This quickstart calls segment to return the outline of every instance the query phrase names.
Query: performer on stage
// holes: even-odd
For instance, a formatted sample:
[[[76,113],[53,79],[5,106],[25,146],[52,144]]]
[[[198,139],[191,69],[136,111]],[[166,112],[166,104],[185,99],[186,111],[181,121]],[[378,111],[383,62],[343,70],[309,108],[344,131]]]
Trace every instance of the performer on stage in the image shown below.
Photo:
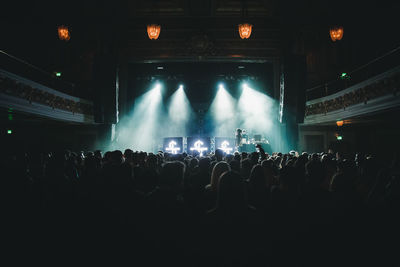
[[[242,152],[240,151],[239,150],[239,149],[242,143],[242,130],[238,128],[236,129],[235,140],[235,146],[237,151]]]

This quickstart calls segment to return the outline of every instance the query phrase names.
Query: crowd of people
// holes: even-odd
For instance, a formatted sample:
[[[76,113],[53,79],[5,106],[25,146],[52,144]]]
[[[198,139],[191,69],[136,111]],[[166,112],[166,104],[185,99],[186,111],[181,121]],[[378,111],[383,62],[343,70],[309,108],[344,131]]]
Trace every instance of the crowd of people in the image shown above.
[[[391,76],[385,78],[373,83],[344,94],[335,98],[323,101],[313,104],[306,105],[305,115],[307,116],[319,114],[323,114],[337,110],[345,109],[350,106],[362,103],[367,104],[370,100],[387,95],[391,95],[394,97],[399,94],[400,76],[398,73]]]
[[[127,149],[104,152],[99,151],[75,153],[67,150],[48,153],[21,153],[13,156],[3,155],[3,193],[9,213],[6,221],[10,222],[10,246],[20,250],[35,251],[34,256],[40,257],[36,250],[39,240],[46,243],[46,253],[54,255],[77,255],[79,251],[88,257],[90,249],[95,251],[94,258],[99,259],[113,251],[134,261],[143,260],[149,265],[168,262],[177,265],[201,266],[208,265],[253,265],[260,262],[278,265],[293,262],[298,266],[318,257],[323,257],[322,266],[351,255],[357,261],[370,259],[368,253],[396,235],[397,224],[394,216],[399,205],[399,158],[380,158],[369,155],[344,156],[339,153],[299,153],[295,151],[267,154],[263,152],[225,154],[219,149],[214,153],[201,157],[197,155],[140,152]]]

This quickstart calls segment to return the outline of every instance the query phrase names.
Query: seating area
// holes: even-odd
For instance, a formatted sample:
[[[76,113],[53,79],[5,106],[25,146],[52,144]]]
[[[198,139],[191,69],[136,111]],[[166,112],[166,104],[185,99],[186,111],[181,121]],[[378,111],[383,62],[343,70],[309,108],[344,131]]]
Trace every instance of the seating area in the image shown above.
[[[71,112],[89,115],[93,115],[93,106],[88,104],[67,99],[61,97],[30,86],[16,81],[7,77],[0,76],[0,93],[24,99],[29,103],[33,102],[59,109]]]
[[[305,116],[315,115],[320,114],[326,114],[326,113],[346,108],[353,105],[362,103],[367,104],[371,100],[378,98],[382,96],[389,95],[397,96],[400,90],[400,73],[396,73],[396,74],[369,85],[344,94],[333,99],[328,100],[313,104],[306,105]]]

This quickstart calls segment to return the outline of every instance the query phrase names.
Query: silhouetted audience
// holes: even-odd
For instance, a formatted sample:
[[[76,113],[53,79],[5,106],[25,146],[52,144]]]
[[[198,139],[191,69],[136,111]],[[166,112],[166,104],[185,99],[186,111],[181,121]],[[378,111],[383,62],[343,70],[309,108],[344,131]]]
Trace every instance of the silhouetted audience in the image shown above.
[[[400,203],[399,157],[396,153],[391,162],[387,156],[384,160],[365,154],[357,153],[356,158],[347,155],[328,153],[312,154],[295,152],[263,154],[257,152],[226,155],[220,150],[205,156],[182,154],[169,154],[161,151],[156,154],[126,149],[123,154],[120,150],[111,151],[75,152],[64,150],[28,153],[19,152],[14,155],[1,155],[3,192],[11,215],[7,217],[11,225],[32,233],[63,233],[65,240],[78,240],[81,235],[91,234],[90,241],[99,243],[92,246],[101,249],[116,243],[101,243],[118,238],[124,237],[151,265],[159,254],[161,259],[178,260],[184,265],[192,265],[191,256],[197,259],[202,267],[211,261],[210,257],[220,257],[214,264],[243,265],[260,260],[267,261],[296,254],[299,260],[306,255],[308,250],[324,254],[337,248],[333,243],[348,239],[364,251],[372,251],[373,244],[367,240],[381,240],[382,236],[376,233],[367,235],[377,224],[386,237],[394,235],[397,227],[395,215]],[[310,246],[302,245],[309,241]]]

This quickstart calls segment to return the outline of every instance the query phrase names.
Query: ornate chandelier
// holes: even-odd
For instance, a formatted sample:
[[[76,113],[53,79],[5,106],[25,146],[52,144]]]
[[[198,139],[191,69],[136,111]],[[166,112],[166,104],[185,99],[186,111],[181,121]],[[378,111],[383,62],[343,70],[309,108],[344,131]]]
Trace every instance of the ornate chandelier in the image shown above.
[[[252,30],[252,26],[254,25],[247,23],[243,23],[245,24],[239,24],[238,27],[239,34],[242,40],[243,39],[248,39],[250,37]]]
[[[336,40],[340,40],[344,37],[343,36],[344,31],[342,26],[337,27],[337,26],[330,28],[330,36],[333,42],[335,42]]]
[[[60,40],[68,41],[71,38],[69,30],[67,26],[62,25],[58,27],[58,35]]]
[[[161,30],[161,26],[157,24],[149,24],[151,25],[147,25],[147,31],[149,39],[154,40],[158,39]]]

